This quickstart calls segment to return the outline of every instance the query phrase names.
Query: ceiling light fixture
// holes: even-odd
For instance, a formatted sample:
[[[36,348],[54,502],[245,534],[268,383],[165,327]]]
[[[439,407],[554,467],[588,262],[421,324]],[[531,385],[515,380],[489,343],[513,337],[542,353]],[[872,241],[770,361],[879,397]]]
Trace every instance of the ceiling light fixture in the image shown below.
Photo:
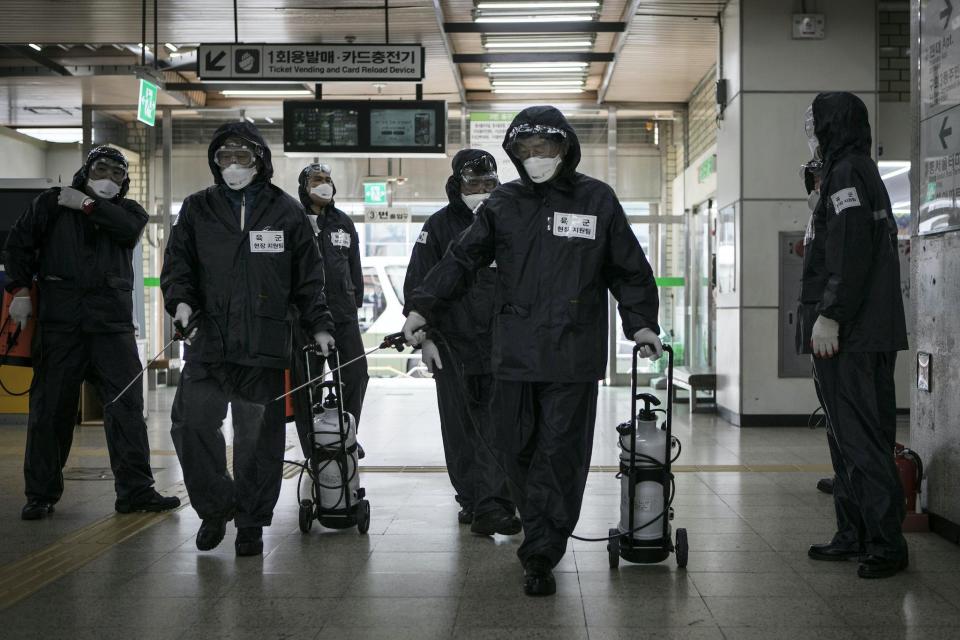
[[[535,89],[515,88],[494,88],[492,92],[499,94],[530,94],[535,93],[539,94],[548,93],[584,93],[584,88],[568,88],[564,87],[560,88],[543,88],[539,87]]]
[[[480,23],[501,23],[524,22],[575,22],[592,21],[595,17],[591,15],[573,14],[550,14],[546,15],[540,14],[503,14],[501,15],[486,15],[476,18],[473,22]]]
[[[303,90],[222,90],[221,94],[226,97],[268,97],[301,96],[312,96],[315,92],[305,89]]]
[[[582,69],[588,67],[590,63],[586,62],[572,61],[568,62],[527,62],[505,63],[490,63],[484,68],[489,71],[498,71],[510,69],[527,69],[531,71],[539,71],[552,68],[557,68],[561,67],[566,68],[577,68]]]
[[[543,2],[530,1],[528,2],[515,2],[507,1],[503,2],[489,1],[481,1],[475,6],[479,10],[519,9],[526,10],[555,9],[582,9],[599,8],[601,2],[594,0],[575,0],[568,2],[550,0]]]
[[[20,133],[43,141],[59,143],[77,143],[82,142],[83,134],[82,128],[78,127],[55,128],[51,127],[43,128],[17,128],[16,131]]]
[[[489,49],[532,48],[562,48],[566,49],[575,48],[590,48],[593,46],[591,40],[575,39],[577,40],[547,39],[541,40],[490,40],[485,42],[484,46]]]
[[[526,86],[545,87],[547,86],[552,87],[582,87],[584,83],[583,80],[545,80],[541,81],[533,80],[493,80],[492,85],[496,87],[518,86],[522,87]]]
[[[177,46],[171,43],[165,43],[165,47],[170,51],[175,53],[178,49],[178,47]]]
[[[493,69],[486,67],[485,72],[489,75],[510,74],[508,75],[525,74],[535,75],[540,74],[578,74],[587,72],[584,67],[564,66],[558,66],[556,67],[505,67]]]
[[[268,116],[264,118],[266,122],[270,124],[274,124],[274,119]]]
[[[28,46],[38,52],[42,50],[42,47],[36,44],[32,43],[31,42]]]

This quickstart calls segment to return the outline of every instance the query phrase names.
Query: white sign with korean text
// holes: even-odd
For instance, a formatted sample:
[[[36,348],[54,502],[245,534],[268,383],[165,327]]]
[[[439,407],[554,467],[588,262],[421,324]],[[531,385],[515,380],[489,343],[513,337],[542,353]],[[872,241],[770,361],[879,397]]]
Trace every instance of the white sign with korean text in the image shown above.
[[[264,230],[262,231],[251,231],[249,235],[250,237],[250,249],[252,253],[280,253],[284,251],[284,231],[277,231]]]
[[[197,72],[201,79],[249,79],[303,81],[406,81],[421,82],[424,76],[424,48],[420,45],[386,44],[308,44],[200,44],[197,55]]]
[[[553,233],[557,236],[571,238],[581,238],[595,240],[596,236],[597,216],[555,212],[554,219]]]
[[[409,207],[395,206],[397,207],[367,207],[365,210],[365,222],[372,223],[406,223],[410,221],[410,211]]]

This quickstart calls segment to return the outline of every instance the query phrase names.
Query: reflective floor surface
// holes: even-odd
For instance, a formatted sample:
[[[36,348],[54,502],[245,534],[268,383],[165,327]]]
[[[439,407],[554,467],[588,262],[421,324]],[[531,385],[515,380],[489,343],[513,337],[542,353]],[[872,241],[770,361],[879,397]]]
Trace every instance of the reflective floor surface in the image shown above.
[[[832,500],[815,489],[816,480],[829,472],[824,430],[801,428],[737,429],[708,414],[691,419],[685,406],[676,408],[675,432],[684,443],[677,469],[674,526],[688,529],[691,550],[687,570],[679,570],[673,557],[658,565],[622,565],[611,571],[603,543],[573,542],[557,570],[558,595],[542,599],[525,598],[516,550],[522,536],[478,538],[456,522],[457,507],[445,474],[432,381],[372,381],[359,435],[368,455],[362,479],[373,508],[370,534],[314,528],[307,536],[299,532],[295,474],[286,480],[262,558],[235,558],[232,529],[215,552],[197,552],[193,541],[199,521],[189,505],[169,515],[114,515],[113,493],[101,427],[79,427],[68,469],[67,490],[53,518],[38,522],[21,522],[23,425],[0,425],[0,638],[206,638],[432,639],[437,638],[623,638],[734,639],[959,638],[960,634],[960,548],[932,534],[910,534],[911,569],[891,580],[858,580],[854,563],[817,563],[806,559],[807,545],[827,540],[833,531]],[[619,481],[605,468],[616,463],[615,426],[629,415],[629,391],[605,388],[601,390],[593,463],[578,533],[586,537],[604,535],[619,515]],[[149,395],[152,460],[159,489],[183,493],[178,463],[168,435],[172,389],[162,389]],[[288,458],[300,455],[290,426]]]

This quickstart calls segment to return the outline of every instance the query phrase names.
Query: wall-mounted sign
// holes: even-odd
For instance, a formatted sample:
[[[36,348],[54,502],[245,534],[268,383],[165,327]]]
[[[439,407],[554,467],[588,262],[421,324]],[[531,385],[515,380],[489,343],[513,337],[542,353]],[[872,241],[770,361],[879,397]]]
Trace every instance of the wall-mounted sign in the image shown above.
[[[284,152],[318,155],[332,153],[379,154],[446,154],[446,103],[441,101],[342,101],[290,100],[284,102]]]
[[[717,163],[717,155],[713,154],[698,166],[698,182],[701,183],[705,182],[709,177],[716,173]]]
[[[364,190],[364,204],[367,206],[382,206],[388,203],[387,182],[366,182],[363,184]]]
[[[505,183],[519,178],[519,174],[509,157],[502,147],[504,137],[516,113],[512,112],[470,112],[470,147],[487,151],[496,159],[500,181]]]
[[[401,206],[385,207],[367,207],[365,210],[364,221],[370,223],[406,223],[410,221],[410,211],[409,207],[399,207]]]
[[[158,86],[144,79],[140,79],[139,83],[138,120],[149,126],[155,126],[156,109],[158,93]]]
[[[305,81],[315,82],[334,81],[370,81],[391,82],[404,81],[417,82],[422,81],[425,71],[424,47],[420,45],[398,44],[201,44],[197,53],[197,74],[202,79]]]

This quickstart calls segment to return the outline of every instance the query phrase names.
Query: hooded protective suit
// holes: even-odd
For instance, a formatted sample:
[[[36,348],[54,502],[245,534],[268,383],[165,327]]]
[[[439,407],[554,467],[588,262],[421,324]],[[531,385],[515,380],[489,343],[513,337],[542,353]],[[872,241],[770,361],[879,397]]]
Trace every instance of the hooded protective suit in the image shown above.
[[[62,470],[70,451],[81,385],[85,378],[95,384],[104,407],[104,423],[118,501],[135,501],[152,493],[153,485],[141,387],[135,385],[116,403],[107,405],[140,370],[132,317],[133,251],[149,218],[138,202],[125,198],[130,183],[127,177],[114,199],[96,198],[89,214],[58,205],[59,188],[48,189],[38,196],[16,222],[8,236],[4,261],[9,292],[38,285],[39,329],[33,347],[34,383],[31,389],[24,473],[28,499],[55,504],[64,490]],[[72,187],[84,192],[90,168],[99,158],[109,158],[126,165],[126,159],[114,148],[96,147],[72,180]]]
[[[315,236],[324,266],[326,300],[334,320],[333,333],[340,363],[345,363],[361,356],[365,351],[358,323],[358,308],[362,306],[364,286],[358,235],[353,222],[347,214],[336,207],[332,199],[319,215],[313,212],[308,186],[312,164],[302,170],[298,180],[299,186],[298,193],[305,215],[316,217],[317,231]],[[359,427],[363,403],[369,378],[366,358],[361,358],[340,371],[344,409],[354,417]],[[313,424],[313,415],[310,409],[308,393],[303,392],[295,395],[293,402],[297,426],[306,457],[310,451],[307,436]],[[295,333],[295,356],[291,369],[293,387],[299,386],[307,380],[300,348],[313,341],[310,335],[298,329]],[[323,356],[311,356],[311,372],[313,376],[320,375],[324,364]],[[331,359],[331,369],[334,365],[335,359]],[[333,184],[333,196],[337,189]]]
[[[475,275],[467,293],[461,298],[434,309],[431,337],[438,347],[443,368],[434,372],[447,470],[461,507],[480,516],[499,509],[513,515],[515,508],[509,497],[506,480],[494,453],[487,448],[493,441],[490,407],[492,388],[491,366],[492,326],[494,312],[495,268],[482,268]],[[426,220],[414,246],[404,283],[405,313],[410,313],[409,300],[430,270],[440,262],[449,245],[462,235],[474,221],[474,215],[461,197],[462,174],[465,164],[491,154],[479,150],[463,149],[452,160],[452,175],[447,179],[446,190],[449,203]],[[477,438],[480,433],[487,445]]]
[[[867,109],[860,99],[849,93],[823,93],[814,100],[813,111],[816,133],[823,157],[821,196],[806,240],[798,333],[798,349],[809,354],[812,328],[819,315],[839,322],[839,353],[832,358],[813,359],[818,394],[828,420],[828,438],[836,479],[834,493],[838,530],[835,541],[855,547],[865,547],[866,553],[895,560],[907,551],[901,529],[904,510],[903,494],[893,459],[896,423],[896,398],[894,380],[896,351],[908,348],[900,281],[897,230],[888,195],[870,154],[871,140]]]
[[[478,211],[477,219],[407,300],[409,305],[433,323],[435,310],[465,294],[476,272],[496,260],[497,274],[492,366],[496,383],[493,407],[499,448],[505,452],[510,478],[520,486],[510,485],[518,504],[526,537],[518,553],[523,562],[537,554],[555,565],[565,552],[567,539],[577,522],[590,460],[596,413],[597,381],[606,374],[608,331],[607,290],[617,298],[624,331],[630,337],[643,327],[658,333],[658,294],[653,274],[613,190],[605,183],[576,172],[581,155],[576,133],[559,111],[551,106],[525,108],[514,120],[503,143],[521,178],[499,187]],[[519,159],[510,152],[511,131],[521,126],[547,126],[564,131],[567,147],[558,175],[545,183],[533,184]]]
[[[317,247],[301,205],[269,181],[273,173],[270,150],[254,125],[244,122],[226,123],[216,131],[209,147],[209,162],[215,185],[186,198],[167,247],[161,281],[166,309],[172,316],[180,303],[188,304],[199,319],[198,332],[186,349],[186,361],[173,406],[171,431],[193,506],[202,519],[235,517],[238,528],[270,525],[282,480],[285,421],[283,402],[268,403],[283,392],[283,369],[289,365],[292,343],[288,319],[290,305],[297,307],[302,328],[310,334],[333,329],[323,292],[323,271]],[[258,173],[251,185],[236,191],[225,185],[213,154],[232,136],[241,137],[258,155]],[[225,443],[220,428],[230,402],[234,428],[234,478],[226,470]]]

